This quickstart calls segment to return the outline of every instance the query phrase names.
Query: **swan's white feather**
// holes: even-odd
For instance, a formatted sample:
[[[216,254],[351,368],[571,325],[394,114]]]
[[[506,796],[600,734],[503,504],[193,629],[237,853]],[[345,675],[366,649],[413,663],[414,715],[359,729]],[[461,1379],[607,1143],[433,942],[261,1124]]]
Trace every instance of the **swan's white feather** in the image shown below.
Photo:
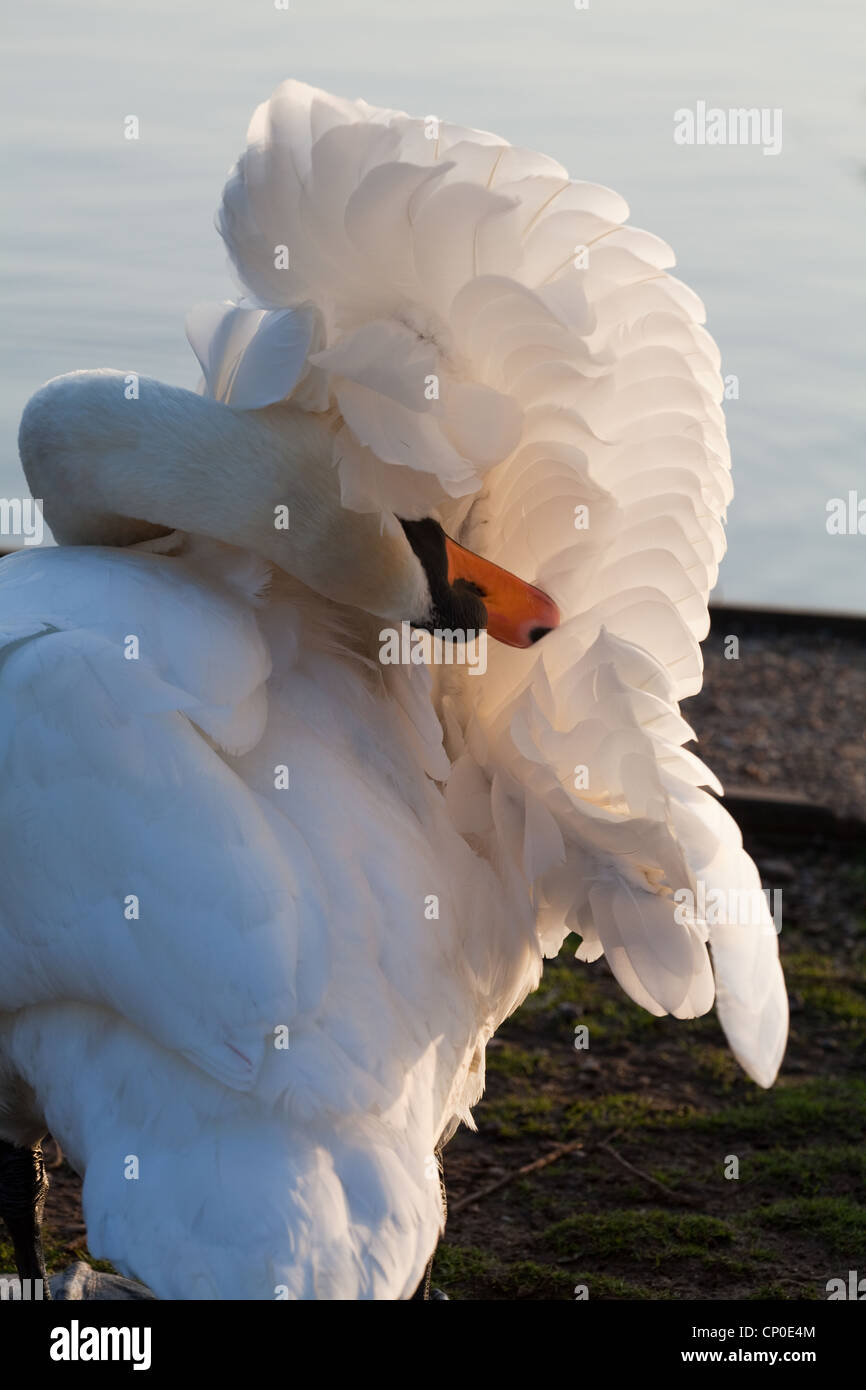
[[[668,245],[648,233],[622,225],[629,212],[612,190],[570,180],[559,165],[487,135],[378,110],[364,103],[338,103],[299,83],[287,82],[255,116],[248,145],[226,189],[220,225],[242,284],[272,310],[312,298],[324,309],[329,347],[317,357],[347,424],[339,448],[345,502],[357,506],[406,508],[413,494],[400,484],[406,466],[432,475],[416,489],[418,511],[437,501],[444,524],[459,528],[462,541],[497,562],[548,588],[569,620],[545,641],[542,655],[496,651],[485,681],[465,688],[461,712],[451,713],[465,727],[470,720],[496,729],[479,767],[492,789],[503,769],[509,772],[511,805],[531,796],[556,818],[566,842],[605,847],[572,876],[613,874],[632,884],[636,836],[654,895],[699,890],[688,839],[680,830],[682,801],[715,830],[714,886],[752,881],[754,868],[729,820],[700,784],[722,791],[715,777],[682,745],[692,732],[679,720],[677,701],[700,690],[708,599],[724,552],[724,510],[732,494],[718,350],[706,331],[699,297],[667,272],[675,259]],[[765,937],[757,954],[748,926],[726,929],[743,940],[742,950],[714,948],[723,1023],[736,1033],[735,1052],[756,1080],[769,1085],[780,1060],[787,1017],[775,942]],[[632,994],[660,1009],[710,1005],[707,955],[704,947],[694,957],[692,986],[679,999],[677,988],[654,983],[652,957],[636,949]],[[585,927],[601,912],[610,931],[615,898],[577,884],[563,909],[563,931],[581,915]],[[544,897],[543,830],[525,800],[525,871],[537,899]],[[499,458],[473,453],[471,415],[477,418],[476,435],[492,435],[481,392],[510,403],[509,427],[494,438]],[[462,825],[494,824],[496,817],[483,811],[478,776],[470,776],[464,752],[456,776],[470,803],[456,812]],[[268,250],[279,228],[295,228],[298,252],[291,275],[274,275]],[[669,910],[661,904],[622,916],[622,932],[641,940],[647,915],[660,935]],[[577,795],[571,786],[573,765],[592,756],[589,788]],[[550,688],[555,714],[544,720],[537,702],[542,681]],[[432,404],[420,389],[432,372],[441,392]],[[404,346],[385,351],[385,320]],[[582,672],[601,669],[609,674],[588,687]],[[644,652],[662,666],[655,674],[640,664]],[[576,509],[587,508],[588,524],[576,529]],[[664,712],[644,708],[651,689]],[[531,729],[525,723],[528,699],[537,712]],[[322,259],[329,247],[329,275],[323,279]]]
[[[434,1143],[480,1092],[477,1050],[539,968],[527,911],[510,913],[494,873],[474,856],[454,827],[432,779],[448,773],[425,670],[377,667],[360,657],[329,605],[277,579],[264,607],[246,554],[218,547],[223,580],[215,581],[212,549],[201,543],[190,557],[81,548],[25,553],[3,563],[0,605],[21,619],[0,656],[0,697],[13,737],[4,748],[2,797],[4,1062],[35,1089],[41,1112],[85,1177],[85,1208],[92,1250],[148,1282],[163,1297],[272,1297],[283,1284],[294,1298],[408,1297],[417,1283],[442,1220]],[[130,1153],[141,1161],[138,1181],[123,1178]],[[139,660],[123,657],[129,635],[139,637]],[[289,789],[274,786],[279,766],[289,767]],[[124,916],[129,894],[139,898],[138,918]],[[289,1050],[274,1047],[281,1026],[289,1028]],[[424,915],[430,894],[439,898],[438,918]],[[36,877],[13,872],[24,863],[41,866]]]

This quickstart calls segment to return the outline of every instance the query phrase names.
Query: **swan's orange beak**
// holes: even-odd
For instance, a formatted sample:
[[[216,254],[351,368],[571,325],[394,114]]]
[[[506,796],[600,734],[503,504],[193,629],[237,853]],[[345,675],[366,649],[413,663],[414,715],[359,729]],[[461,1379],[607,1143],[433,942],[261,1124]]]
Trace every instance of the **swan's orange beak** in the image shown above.
[[[445,540],[448,563],[448,583],[463,580],[473,585],[478,592],[488,612],[487,630],[492,637],[510,646],[522,648],[531,646],[553,628],[557,627],[561,620],[557,606],[545,593],[509,572],[461,546],[446,535]]]

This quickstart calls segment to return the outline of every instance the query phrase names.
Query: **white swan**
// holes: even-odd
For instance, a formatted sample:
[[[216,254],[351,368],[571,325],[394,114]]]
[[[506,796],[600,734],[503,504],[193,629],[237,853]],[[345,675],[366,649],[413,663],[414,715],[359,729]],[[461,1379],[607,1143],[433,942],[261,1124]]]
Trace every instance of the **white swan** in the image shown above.
[[[0,1051],[0,1140],[29,1152],[48,1126],[82,1175],[90,1250],[167,1298],[409,1298],[440,1234],[443,1210],[434,1152],[482,1094],[486,1040],[540,978],[542,959],[578,931],[582,961],[604,954],[624,990],[652,1013],[691,1017],[716,1004],[735,1055],[759,1085],[771,1085],[784,1049],[787,1014],[775,934],[765,904],[749,926],[702,911],[706,890],[756,891],[760,883],[731,818],[701,786],[717,784],[691,751],[677,701],[696,691],[730,488],[717,355],[695,296],[667,274],[669,248],[622,223],[628,209],[611,190],[570,181],[559,164],[485,134],[345,101],[290,81],[254,114],[247,149],[226,186],[219,222],[247,298],[191,314],[190,337],[204,370],[203,396],[102,370],[58,378],[34,396],[21,423],[21,459],[61,547],[9,557],[0,570],[2,753]],[[378,662],[382,624],[476,613],[486,574],[492,631],[487,673]],[[523,585],[444,541],[434,524],[403,530],[395,519],[435,518],[450,536],[543,591]]]

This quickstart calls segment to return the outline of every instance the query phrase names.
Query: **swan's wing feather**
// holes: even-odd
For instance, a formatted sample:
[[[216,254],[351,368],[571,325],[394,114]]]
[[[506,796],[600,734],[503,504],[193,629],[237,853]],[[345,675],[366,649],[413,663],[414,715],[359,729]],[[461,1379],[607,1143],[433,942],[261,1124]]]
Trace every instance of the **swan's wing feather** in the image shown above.
[[[188,339],[201,364],[207,394],[237,410],[260,409],[289,398],[313,371],[308,359],[320,342],[319,315],[312,304],[272,311],[229,304],[204,303],[194,307],[187,316],[186,326]]]
[[[58,998],[103,1005],[231,1086],[248,1087],[261,1063],[267,1025],[293,985],[298,885],[280,854],[267,821],[214,745],[239,751],[257,741],[264,727],[267,656],[251,609],[228,589],[203,586],[176,559],[94,550],[19,553],[0,569],[0,610],[31,630],[27,637],[12,635],[0,654],[0,699],[3,707],[2,842],[6,864],[33,864],[35,874],[4,874],[2,1008],[15,1009]]]
[[[774,892],[762,889],[760,875],[751,858],[743,851],[741,831],[723,805],[695,788],[679,785],[672,806],[676,832],[687,850],[693,878],[704,883],[708,932],[716,983],[716,1006],[731,1049],[746,1071],[763,1087],[772,1085],[784,1055],[789,1023],[788,999],[779,957],[778,938],[781,921]]]
[[[666,242],[626,224],[628,205],[610,189],[569,179],[561,166],[490,136],[330,97],[288,82],[256,113],[248,146],[226,188],[219,224],[244,288],[272,309],[309,300],[320,307],[326,344],[314,363],[345,422],[335,444],[345,504],[415,516],[434,509],[465,544],[551,592],[566,620],[537,653],[493,652],[486,678],[450,716],[455,764],[449,804],[495,856],[520,841],[525,889],[534,899],[546,948],[570,926],[580,929],[585,957],[610,942],[623,984],[655,1009],[698,1010],[710,1004],[707,924],[682,932],[670,919],[676,892],[736,885],[755,870],[702,787],[721,788],[683,744],[691,734],[679,716],[679,701],[700,690],[708,600],[724,550],[724,514],[732,493],[718,349],[705,328],[700,298],[669,273],[675,258]],[[757,952],[745,934],[728,933],[713,950],[722,1018],[743,1063],[764,1085],[778,1063],[784,995],[769,936]],[[290,275],[274,275],[274,241],[298,244]],[[490,790],[490,809],[466,760],[473,760]],[[665,954],[678,941],[683,952],[672,967]],[[561,839],[566,865],[555,863]]]

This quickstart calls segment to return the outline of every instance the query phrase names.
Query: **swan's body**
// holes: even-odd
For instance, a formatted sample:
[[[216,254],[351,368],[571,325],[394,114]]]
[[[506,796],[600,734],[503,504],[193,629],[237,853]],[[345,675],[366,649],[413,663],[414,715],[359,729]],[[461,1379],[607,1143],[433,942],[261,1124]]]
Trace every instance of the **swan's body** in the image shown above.
[[[38,879],[18,874],[4,892],[5,920],[22,926],[4,933],[3,1005],[19,1008],[2,1034],[5,1060],[35,1088],[40,1111],[85,1179],[84,1203],[91,1249],[138,1275],[164,1298],[273,1298],[278,1285],[303,1298],[399,1297],[416,1286],[439,1229],[439,1187],[432,1146],[445,1124],[480,1088],[479,1020],[498,1021],[538,968],[527,913],[512,910],[496,877],[457,834],[434,782],[448,772],[422,669],[372,667],[357,654],[372,650],[327,604],[278,577],[263,608],[256,595],[268,571],[244,555],[205,544],[197,558],[80,549],[22,555],[6,582],[8,603],[54,631],[23,643],[7,658],[2,688],[19,726],[5,769],[18,794],[3,827],[7,862],[43,866]],[[132,627],[140,640],[139,662],[123,660],[123,644]],[[140,1157],[138,1181],[123,1176],[128,1154]],[[424,917],[430,893],[440,896],[439,920]],[[139,897],[138,919],[124,917],[129,893]],[[288,790],[274,787],[281,764],[290,770]]]
[[[433,145],[420,123],[286,84],[251,126],[251,147],[226,190],[221,227],[257,307],[197,312],[190,332],[205,371],[207,398],[142,381],[138,401],[125,401],[120,375],[82,373],[45,387],[24,414],[21,457],[62,549],[14,556],[0,570],[3,900],[0,921],[0,1139],[30,1144],[49,1126],[82,1174],[90,1249],[170,1298],[402,1298],[410,1295],[437,1240],[442,1204],[433,1151],[481,1094],[485,1041],[540,977],[541,959],[577,929],[584,960],[605,952],[620,983],[646,1008],[690,1018],[713,1004],[707,922],[679,920],[672,894],[685,887],[755,890],[759,882],[732,820],[699,786],[712,778],[689,752],[676,701],[698,689],[707,600],[723,545],[719,520],[730,493],[714,346],[695,322],[698,302],[659,269],[665,249],[646,234],[617,229],[625,209],[611,192],[569,183],[557,165],[477,133],[441,128]],[[426,575],[393,518],[436,512],[452,535],[554,594],[565,621],[529,653],[491,645],[487,675],[378,663],[380,620],[426,620]],[[737,1057],[761,1085],[771,1084],[784,1048],[787,1005],[767,910],[754,925],[709,925],[719,1013]],[[598,244],[584,273],[569,265],[575,243]],[[273,269],[273,247],[291,244],[290,271]],[[273,510],[288,505],[290,532],[274,531]],[[590,527],[575,529],[576,507],[589,507]]]

